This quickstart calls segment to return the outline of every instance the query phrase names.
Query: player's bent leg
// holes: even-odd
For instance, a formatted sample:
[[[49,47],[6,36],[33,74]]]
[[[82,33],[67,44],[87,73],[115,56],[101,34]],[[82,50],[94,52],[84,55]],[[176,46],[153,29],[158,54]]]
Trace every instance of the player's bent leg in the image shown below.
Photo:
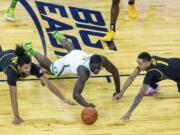
[[[137,18],[137,11],[135,5],[135,1],[133,0],[129,0],[128,5],[128,11],[129,17],[133,19]]]
[[[55,31],[54,33],[53,31],[53,36],[58,42],[62,44],[65,49],[67,49],[68,53],[69,52],[75,49],[73,44],[69,41],[68,41],[64,35],[59,33],[60,32]]]
[[[150,96],[154,94],[158,91],[160,90],[160,85],[158,84],[154,84],[154,85],[149,87],[149,88],[144,95],[145,96]]]
[[[120,6],[119,8],[120,0],[112,0],[111,13],[111,25],[114,24],[115,25],[119,14]],[[110,27],[111,29],[115,31],[115,27],[113,28],[114,27]]]
[[[31,56],[35,57],[41,66],[50,72],[50,65],[53,63],[48,59],[50,58],[48,58],[44,55],[40,54],[40,53],[33,49],[32,44],[29,42],[28,42],[23,45],[25,46],[23,46],[27,54],[31,57]]]
[[[66,40],[62,40],[62,42],[60,43],[62,43],[64,48],[67,50],[69,51],[67,52],[69,52],[75,49],[73,45],[70,41]]]
[[[41,66],[45,69],[50,73],[51,73],[50,67],[52,63],[49,58],[44,55],[43,55],[39,53],[37,53],[35,57]]]
[[[119,6],[120,0],[112,0],[111,13],[111,20],[110,29],[102,39],[102,40],[107,42],[108,41],[112,41],[114,37],[116,32],[115,33],[116,29],[115,26],[119,13]]]

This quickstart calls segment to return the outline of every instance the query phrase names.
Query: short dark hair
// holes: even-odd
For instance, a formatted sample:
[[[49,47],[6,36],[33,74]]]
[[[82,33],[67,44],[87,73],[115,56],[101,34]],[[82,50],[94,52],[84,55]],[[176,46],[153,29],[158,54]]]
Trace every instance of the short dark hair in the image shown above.
[[[101,64],[102,63],[102,59],[100,55],[96,54],[95,54],[91,56],[90,59],[90,64],[95,63],[100,63]]]
[[[151,61],[151,55],[150,54],[146,52],[143,52],[139,54],[138,57],[138,58],[143,60],[144,61]]]
[[[16,56],[17,55],[18,56],[17,60],[17,64],[20,66],[24,65],[22,64],[27,64],[31,63],[31,59],[30,56],[29,56],[26,54],[24,49],[22,45],[16,45],[16,48],[14,52]]]

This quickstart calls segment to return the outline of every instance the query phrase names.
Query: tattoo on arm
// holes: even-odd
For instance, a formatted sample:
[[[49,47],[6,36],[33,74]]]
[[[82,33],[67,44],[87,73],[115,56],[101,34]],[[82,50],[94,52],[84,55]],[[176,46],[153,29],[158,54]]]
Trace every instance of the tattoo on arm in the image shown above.
[[[141,87],[140,91],[136,97],[131,107],[128,112],[131,113],[134,111],[134,110],[139,104],[143,98],[144,95],[146,91],[149,87],[149,85],[145,84]]]

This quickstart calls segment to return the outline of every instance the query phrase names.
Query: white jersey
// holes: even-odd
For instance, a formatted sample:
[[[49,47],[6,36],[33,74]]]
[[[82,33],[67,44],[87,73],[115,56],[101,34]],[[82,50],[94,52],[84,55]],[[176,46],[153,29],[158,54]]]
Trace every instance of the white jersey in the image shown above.
[[[72,50],[72,51],[60,59],[57,60],[52,64],[50,68],[52,73],[57,76],[60,76],[66,74],[72,73],[77,75],[78,74],[77,71],[78,67],[82,65],[83,66],[84,66],[89,70],[90,74],[90,76],[96,75],[91,71],[89,64],[90,63],[90,59],[91,55],[89,55],[85,52],[80,50]]]

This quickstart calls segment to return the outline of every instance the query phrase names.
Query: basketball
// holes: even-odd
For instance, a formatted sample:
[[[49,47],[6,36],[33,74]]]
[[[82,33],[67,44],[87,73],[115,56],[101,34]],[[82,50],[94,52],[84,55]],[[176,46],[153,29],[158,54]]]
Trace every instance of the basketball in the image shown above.
[[[82,120],[85,124],[89,124],[89,125],[94,123],[97,119],[98,118],[98,114],[95,108],[89,107],[87,107],[83,109],[81,114],[81,118]]]

